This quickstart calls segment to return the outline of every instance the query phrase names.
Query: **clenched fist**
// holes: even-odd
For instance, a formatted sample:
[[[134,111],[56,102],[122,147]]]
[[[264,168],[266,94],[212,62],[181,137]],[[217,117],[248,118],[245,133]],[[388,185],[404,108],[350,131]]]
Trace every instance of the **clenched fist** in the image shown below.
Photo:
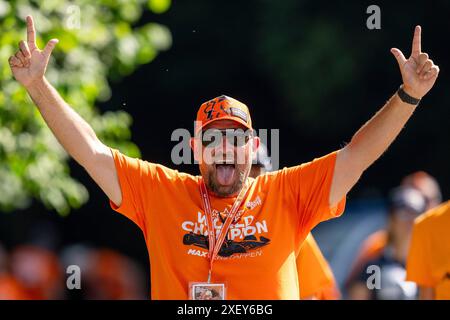
[[[411,56],[407,60],[402,52],[396,48],[392,48],[391,51],[395,57],[399,65],[403,81],[404,91],[414,98],[420,99],[432,88],[439,74],[439,67],[433,63],[433,61],[429,58],[428,54],[421,51],[421,26],[416,26],[413,39]]]
[[[30,85],[35,81],[43,78],[45,73],[48,62],[53,49],[58,42],[58,39],[51,39],[42,51],[36,45],[36,35],[32,16],[27,16],[26,20],[27,24],[27,41],[19,41],[19,49],[15,55],[9,58],[9,63],[13,74],[16,80],[26,87]]]

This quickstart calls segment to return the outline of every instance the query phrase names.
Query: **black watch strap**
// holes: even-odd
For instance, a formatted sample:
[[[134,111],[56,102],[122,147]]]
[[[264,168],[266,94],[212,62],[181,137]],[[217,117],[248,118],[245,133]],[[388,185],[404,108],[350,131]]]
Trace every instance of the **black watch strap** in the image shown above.
[[[397,91],[397,93],[401,100],[406,103],[413,105],[418,105],[421,99],[418,99],[413,97],[406,93],[403,89],[403,84],[402,84]]]

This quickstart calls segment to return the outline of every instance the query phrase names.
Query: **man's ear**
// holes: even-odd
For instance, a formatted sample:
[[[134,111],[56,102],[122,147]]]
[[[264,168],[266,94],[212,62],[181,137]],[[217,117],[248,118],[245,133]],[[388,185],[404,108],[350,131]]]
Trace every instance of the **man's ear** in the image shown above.
[[[256,154],[257,151],[260,145],[260,138],[256,136],[254,138],[253,136],[252,143],[252,152]]]

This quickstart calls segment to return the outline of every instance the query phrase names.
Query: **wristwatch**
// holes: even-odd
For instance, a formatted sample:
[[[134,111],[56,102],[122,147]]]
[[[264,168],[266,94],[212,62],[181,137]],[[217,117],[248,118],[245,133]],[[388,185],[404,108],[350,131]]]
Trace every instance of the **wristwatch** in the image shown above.
[[[402,84],[397,91],[397,93],[401,100],[406,103],[413,105],[418,105],[421,100],[413,97],[406,93],[403,88],[403,84]]]

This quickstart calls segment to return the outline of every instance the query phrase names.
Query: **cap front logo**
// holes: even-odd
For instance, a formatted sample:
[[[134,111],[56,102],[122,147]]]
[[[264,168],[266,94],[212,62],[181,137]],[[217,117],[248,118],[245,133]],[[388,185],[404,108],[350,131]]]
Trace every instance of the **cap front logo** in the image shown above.
[[[237,108],[232,107],[228,108],[231,110],[231,114],[234,116],[241,118],[243,121],[248,122],[247,114],[242,110]],[[229,111],[228,113],[230,113]]]
[[[230,110],[229,109],[228,103],[223,102],[227,100],[226,96],[221,96],[217,98],[209,101],[208,101],[203,111],[206,115],[207,120],[212,120],[213,118],[217,118],[220,116],[221,112],[222,111],[229,115],[231,114]],[[219,109],[220,110],[215,110],[216,105],[217,107],[218,105]]]

